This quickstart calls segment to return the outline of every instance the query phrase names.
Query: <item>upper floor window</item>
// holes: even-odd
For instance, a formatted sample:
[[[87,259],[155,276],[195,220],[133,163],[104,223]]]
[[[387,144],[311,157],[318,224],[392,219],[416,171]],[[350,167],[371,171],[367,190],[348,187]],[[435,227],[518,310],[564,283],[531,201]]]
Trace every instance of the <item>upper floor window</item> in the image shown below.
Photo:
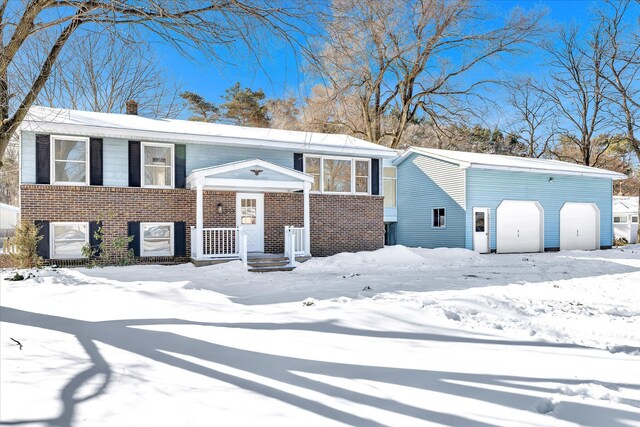
[[[143,187],[166,188],[172,188],[174,185],[174,144],[150,143],[142,142],[142,160]]]
[[[84,138],[61,136],[53,136],[52,138],[52,177],[51,182],[55,184],[80,185],[86,185],[88,177],[88,152],[89,138]]]
[[[383,174],[384,208],[397,208],[396,196],[397,171],[397,167],[383,167]]]
[[[305,156],[304,168],[304,172],[314,177],[314,182],[311,190],[325,193],[343,193],[370,194],[370,159],[358,159],[329,156]]]

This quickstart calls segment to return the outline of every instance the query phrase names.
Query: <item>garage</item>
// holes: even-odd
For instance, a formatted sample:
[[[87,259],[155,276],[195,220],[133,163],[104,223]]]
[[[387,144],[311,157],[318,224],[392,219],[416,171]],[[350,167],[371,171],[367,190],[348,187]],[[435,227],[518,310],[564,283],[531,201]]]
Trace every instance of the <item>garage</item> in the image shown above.
[[[504,200],[498,207],[496,211],[496,252],[503,253],[540,252],[544,251],[544,211],[540,204],[536,201]]]
[[[560,210],[560,250],[592,250],[600,248],[600,232],[599,228],[600,220],[600,212],[597,206],[592,203],[578,203],[566,202]]]

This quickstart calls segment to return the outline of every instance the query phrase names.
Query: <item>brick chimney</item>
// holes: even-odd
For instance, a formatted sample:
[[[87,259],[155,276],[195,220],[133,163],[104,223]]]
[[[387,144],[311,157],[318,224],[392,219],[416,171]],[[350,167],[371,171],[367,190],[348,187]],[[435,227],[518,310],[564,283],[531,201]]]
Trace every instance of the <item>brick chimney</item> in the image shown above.
[[[134,100],[128,100],[130,101],[126,101],[125,106],[126,104],[126,114],[129,115],[138,115],[138,103]]]

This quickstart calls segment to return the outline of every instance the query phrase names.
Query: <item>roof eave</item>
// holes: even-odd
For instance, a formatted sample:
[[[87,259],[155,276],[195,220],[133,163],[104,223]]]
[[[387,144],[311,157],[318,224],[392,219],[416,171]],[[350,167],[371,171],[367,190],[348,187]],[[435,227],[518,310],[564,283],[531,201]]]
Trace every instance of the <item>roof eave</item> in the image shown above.
[[[627,179],[627,176],[616,172],[604,173],[584,172],[560,170],[555,170],[536,168],[529,168],[514,166],[509,166],[487,165],[474,163],[468,167],[472,169],[495,170],[500,170],[524,172],[542,174],[573,176],[582,176],[599,178],[617,180]]]

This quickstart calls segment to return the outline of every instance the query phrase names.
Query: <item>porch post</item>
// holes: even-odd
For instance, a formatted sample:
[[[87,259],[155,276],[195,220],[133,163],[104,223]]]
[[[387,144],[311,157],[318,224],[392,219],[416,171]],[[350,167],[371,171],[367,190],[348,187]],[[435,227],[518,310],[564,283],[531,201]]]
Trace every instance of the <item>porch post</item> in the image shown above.
[[[304,249],[306,257],[311,255],[310,248],[310,235],[311,237],[310,228],[310,199],[309,195],[311,184],[305,181],[303,190],[304,196],[304,225]]]
[[[203,185],[200,181],[197,184],[196,213],[196,254],[195,259],[202,259],[203,253],[203,189]]]

